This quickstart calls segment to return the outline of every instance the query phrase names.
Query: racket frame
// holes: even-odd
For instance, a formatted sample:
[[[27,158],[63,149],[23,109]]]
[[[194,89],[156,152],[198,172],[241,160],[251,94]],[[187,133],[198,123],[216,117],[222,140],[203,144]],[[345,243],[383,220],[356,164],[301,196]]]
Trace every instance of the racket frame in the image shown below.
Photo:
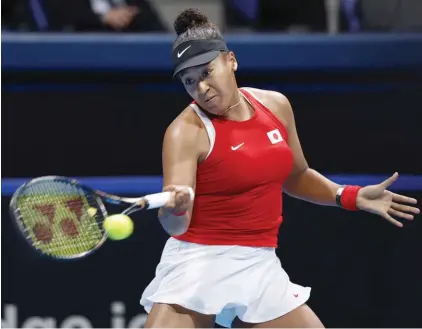
[[[85,257],[92,254],[100,248],[104,244],[108,237],[107,232],[103,230],[101,239],[91,250],[69,256],[55,256],[44,253],[35,247],[31,238],[27,236],[24,232],[27,228],[23,223],[22,217],[18,203],[18,199],[24,189],[30,185],[41,183],[44,181],[62,181],[76,186],[90,193],[94,196],[97,203],[104,217],[104,218],[108,217],[108,213],[104,205],[103,200],[100,194],[105,195],[106,202],[116,204],[130,204],[127,200],[131,198],[122,198],[99,191],[94,190],[75,179],[61,176],[42,176],[26,182],[19,187],[12,196],[9,206],[10,215],[14,218],[15,226],[21,235],[30,247],[40,255],[58,260],[71,260]],[[108,201],[110,200],[114,200],[114,202]]]
[[[29,245],[41,255],[55,259],[64,260],[68,260],[80,258],[90,255],[100,248],[108,238],[107,232],[104,230],[102,233],[102,237],[95,247],[88,251],[70,256],[56,256],[47,254],[36,248],[30,238],[25,235],[25,226],[22,219],[23,217],[18,206],[18,199],[24,189],[29,186],[46,181],[61,181],[70,184],[91,194],[95,199],[105,219],[108,215],[104,202],[116,205],[124,205],[129,206],[120,214],[129,215],[135,212],[148,210],[158,208],[165,204],[172,194],[169,192],[163,192],[146,195],[142,197],[132,198],[118,196],[101,191],[95,190],[75,179],[68,177],[53,175],[35,178],[24,183],[17,189],[13,195],[9,205],[9,211],[15,222],[16,226],[20,233],[25,239]],[[192,188],[189,189],[192,201],[194,198],[194,192]]]

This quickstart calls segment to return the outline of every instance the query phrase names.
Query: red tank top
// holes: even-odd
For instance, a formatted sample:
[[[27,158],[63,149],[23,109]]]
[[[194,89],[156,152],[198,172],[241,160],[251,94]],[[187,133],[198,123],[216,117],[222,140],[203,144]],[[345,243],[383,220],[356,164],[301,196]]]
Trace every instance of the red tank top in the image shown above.
[[[293,165],[293,155],[287,144],[287,131],[280,121],[272,112],[245,90],[240,90],[255,110],[251,119],[239,122],[218,118],[208,118],[197,106],[196,111],[206,126],[210,140],[211,148],[208,157],[198,165],[197,171],[195,199],[190,226],[185,234],[174,237],[180,240],[202,244],[215,245],[235,245],[265,247],[277,247],[279,227],[282,221],[282,184],[291,172]]]

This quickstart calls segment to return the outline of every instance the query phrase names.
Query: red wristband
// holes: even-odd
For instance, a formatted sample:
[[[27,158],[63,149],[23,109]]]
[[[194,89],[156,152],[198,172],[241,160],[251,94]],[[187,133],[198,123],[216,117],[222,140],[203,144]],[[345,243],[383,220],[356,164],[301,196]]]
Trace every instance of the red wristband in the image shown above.
[[[186,211],[182,211],[184,212],[176,213],[172,213],[172,215],[177,217],[182,216],[186,214]]]
[[[341,204],[344,209],[352,211],[355,211],[360,210],[357,207],[356,203],[357,197],[359,190],[363,187],[359,186],[346,186],[343,191],[340,198]]]

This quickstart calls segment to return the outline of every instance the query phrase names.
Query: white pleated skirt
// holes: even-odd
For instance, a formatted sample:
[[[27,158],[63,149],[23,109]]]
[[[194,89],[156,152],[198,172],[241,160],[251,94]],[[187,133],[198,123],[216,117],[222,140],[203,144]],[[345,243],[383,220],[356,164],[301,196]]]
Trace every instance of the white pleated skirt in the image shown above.
[[[291,311],[304,303],[309,299],[311,288],[302,286],[292,283],[281,265],[274,248],[204,245],[181,241],[170,237],[166,244],[160,262],[157,267],[155,277],[145,290],[140,301],[145,310],[149,313],[154,303],[176,304],[191,310],[204,314],[215,314],[217,323],[228,328],[236,316],[243,321],[251,323],[260,323],[275,319]]]

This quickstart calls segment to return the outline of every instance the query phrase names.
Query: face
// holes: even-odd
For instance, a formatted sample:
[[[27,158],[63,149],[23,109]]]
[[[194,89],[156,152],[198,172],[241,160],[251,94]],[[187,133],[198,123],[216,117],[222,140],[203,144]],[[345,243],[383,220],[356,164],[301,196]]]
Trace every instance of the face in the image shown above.
[[[235,99],[237,86],[234,73],[237,68],[237,63],[233,53],[221,53],[215,60],[205,65],[189,68],[182,72],[180,78],[186,90],[189,94],[198,104],[202,108],[210,113],[217,115],[223,114]]]

